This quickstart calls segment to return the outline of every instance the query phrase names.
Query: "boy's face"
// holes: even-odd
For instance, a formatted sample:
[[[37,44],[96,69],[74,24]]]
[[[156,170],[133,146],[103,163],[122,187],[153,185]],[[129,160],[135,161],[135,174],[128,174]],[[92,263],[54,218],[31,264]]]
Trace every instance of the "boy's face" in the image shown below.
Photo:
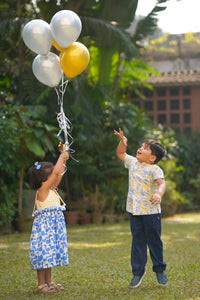
[[[137,160],[141,163],[143,162],[149,164],[153,164],[156,158],[154,154],[153,156],[152,153],[149,145],[148,145],[144,143],[143,143],[141,147],[137,150],[136,156]]]

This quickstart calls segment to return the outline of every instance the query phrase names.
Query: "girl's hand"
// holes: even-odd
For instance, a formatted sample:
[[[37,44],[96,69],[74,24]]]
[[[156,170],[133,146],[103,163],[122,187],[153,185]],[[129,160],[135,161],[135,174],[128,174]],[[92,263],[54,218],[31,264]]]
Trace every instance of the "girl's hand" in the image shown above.
[[[128,141],[126,137],[124,135],[122,130],[120,129],[122,128],[119,128],[119,132],[115,130],[114,129],[114,134],[118,136],[119,136],[119,137],[123,144],[127,147],[127,141]]]
[[[69,158],[69,152],[67,151],[65,151],[61,153],[61,157],[62,156],[64,160],[68,160]]]

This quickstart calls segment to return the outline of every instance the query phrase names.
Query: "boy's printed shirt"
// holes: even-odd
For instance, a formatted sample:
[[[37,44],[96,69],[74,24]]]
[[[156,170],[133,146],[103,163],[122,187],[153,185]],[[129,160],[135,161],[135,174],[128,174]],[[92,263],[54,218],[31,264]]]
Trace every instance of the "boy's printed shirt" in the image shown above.
[[[161,168],[155,164],[140,163],[135,157],[126,154],[124,162],[124,166],[129,169],[129,189],[128,193],[127,200],[126,210],[134,215],[145,215],[152,214],[161,213],[161,205],[153,205],[150,201],[151,196],[157,191],[157,186],[156,179],[164,178],[164,174]]]

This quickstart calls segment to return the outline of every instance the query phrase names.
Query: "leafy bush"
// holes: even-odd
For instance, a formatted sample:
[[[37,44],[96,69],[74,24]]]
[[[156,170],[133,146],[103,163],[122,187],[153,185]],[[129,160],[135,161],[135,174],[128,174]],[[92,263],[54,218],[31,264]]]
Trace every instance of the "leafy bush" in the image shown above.
[[[183,211],[186,206],[188,203],[188,199],[182,194],[178,191],[177,190],[176,186],[176,182],[166,179],[166,191],[162,201],[162,212],[164,216],[170,216],[175,214],[176,213]]]
[[[0,181],[0,225],[12,220],[13,217],[16,212],[17,186],[17,174],[16,170],[18,166],[18,161],[16,158],[16,154],[19,150],[19,136],[20,132],[17,130],[16,125],[12,117],[12,110],[11,106],[3,107],[1,105],[0,118],[0,134],[1,138],[0,149],[0,168],[1,172]]]
[[[14,215],[15,215],[17,210],[16,203],[16,186],[11,184],[6,184],[0,177],[0,187],[1,185],[0,192],[0,226],[8,222],[11,222],[13,219]]]
[[[1,225],[12,219],[18,209],[20,208],[17,202],[19,198],[19,188],[23,189],[23,177],[25,166],[27,169],[35,157],[43,157],[47,151],[54,149],[54,148],[49,137],[49,134],[53,140],[55,128],[39,121],[37,121],[38,114],[35,107],[30,108],[22,106],[17,106],[9,104],[1,105],[0,116],[0,134],[2,143],[0,143],[0,168],[2,174],[0,178],[0,215]],[[19,181],[21,183],[21,188],[20,186]],[[41,112],[41,106],[40,108],[40,114]]]

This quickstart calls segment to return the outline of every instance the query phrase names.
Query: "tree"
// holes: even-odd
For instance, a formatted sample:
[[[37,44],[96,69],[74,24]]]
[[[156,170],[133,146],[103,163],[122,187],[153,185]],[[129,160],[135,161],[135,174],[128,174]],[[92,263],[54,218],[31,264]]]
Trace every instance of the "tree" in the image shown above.
[[[18,215],[20,218],[22,211],[22,193],[23,185],[24,169],[28,166],[38,157],[43,158],[46,152],[54,150],[55,128],[52,126],[37,120],[39,116],[46,111],[45,107],[31,107],[28,109],[22,106],[14,106],[10,105],[0,105],[0,135],[3,142],[0,145],[0,151],[1,155],[0,168],[2,172],[1,178],[0,195],[0,202],[1,222],[3,223],[12,218],[16,211],[15,198],[14,193],[18,191],[18,205],[17,207]]]
[[[2,16],[0,23],[0,50],[2,54],[0,58],[1,65],[0,82],[2,92],[0,96],[5,109],[4,114],[10,104],[14,110],[10,115],[14,120],[13,127],[8,127],[9,133],[15,126],[19,131],[17,138],[17,154],[20,159],[23,153],[28,160],[19,159],[18,164],[14,164],[13,179],[16,184],[15,176],[20,179],[19,200],[22,187],[22,177],[24,165],[27,169],[29,162],[35,160],[35,154],[39,157],[43,154],[48,157],[49,146],[44,142],[44,136],[50,137],[50,141],[54,144],[53,130],[44,127],[46,123],[56,127],[57,123],[55,115],[58,108],[55,91],[43,85],[34,78],[31,68],[31,64],[35,55],[24,46],[21,35],[23,27],[28,21],[38,18],[50,22],[51,18],[58,10],[67,9],[75,11],[81,18],[83,27],[80,39],[90,50],[91,59],[88,71],[71,81],[64,97],[65,111],[73,125],[74,145],[78,150],[75,155],[79,160],[79,165],[72,161],[71,183],[81,182],[82,193],[87,189],[94,189],[94,179],[97,178],[99,185],[107,173],[115,172],[112,166],[113,162],[106,163],[113,152],[113,139],[109,137],[113,125],[108,126],[108,124],[116,124],[115,106],[121,111],[125,104],[120,108],[121,94],[117,93],[120,79],[119,71],[122,67],[121,60],[126,61],[125,67],[132,69],[132,65],[127,63],[135,56],[139,54],[137,43],[138,39],[133,37],[126,30],[134,19],[138,1],[126,0],[126,10],[121,11],[121,1],[91,0],[47,1],[41,0],[36,1],[37,7],[29,0],[19,0],[14,3],[9,0],[0,5]],[[155,7],[152,19],[148,15],[148,29],[141,21],[142,26],[137,33],[138,38],[143,37],[142,32],[151,30],[155,27],[156,11]],[[137,127],[134,123],[133,129],[136,133],[141,123],[144,124],[146,117],[134,107],[130,107],[137,121]],[[33,108],[37,109],[38,104],[46,107],[46,113],[41,114],[39,110],[33,116]],[[31,145],[35,145],[37,150],[33,151]],[[5,125],[2,117],[2,132]],[[142,79],[139,75],[138,80],[142,85]],[[19,110],[15,109],[15,105],[20,105]],[[109,143],[109,151],[105,148]],[[122,121],[126,120],[125,113]],[[127,103],[127,110],[130,108]],[[14,157],[10,152],[9,156]],[[138,60],[138,70],[140,65]],[[145,66],[141,64],[141,69]],[[8,184],[4,176],[6,185]],[[81,190],[77,188],[77,193]],[[165,1],[158,1],[160,3]]]

